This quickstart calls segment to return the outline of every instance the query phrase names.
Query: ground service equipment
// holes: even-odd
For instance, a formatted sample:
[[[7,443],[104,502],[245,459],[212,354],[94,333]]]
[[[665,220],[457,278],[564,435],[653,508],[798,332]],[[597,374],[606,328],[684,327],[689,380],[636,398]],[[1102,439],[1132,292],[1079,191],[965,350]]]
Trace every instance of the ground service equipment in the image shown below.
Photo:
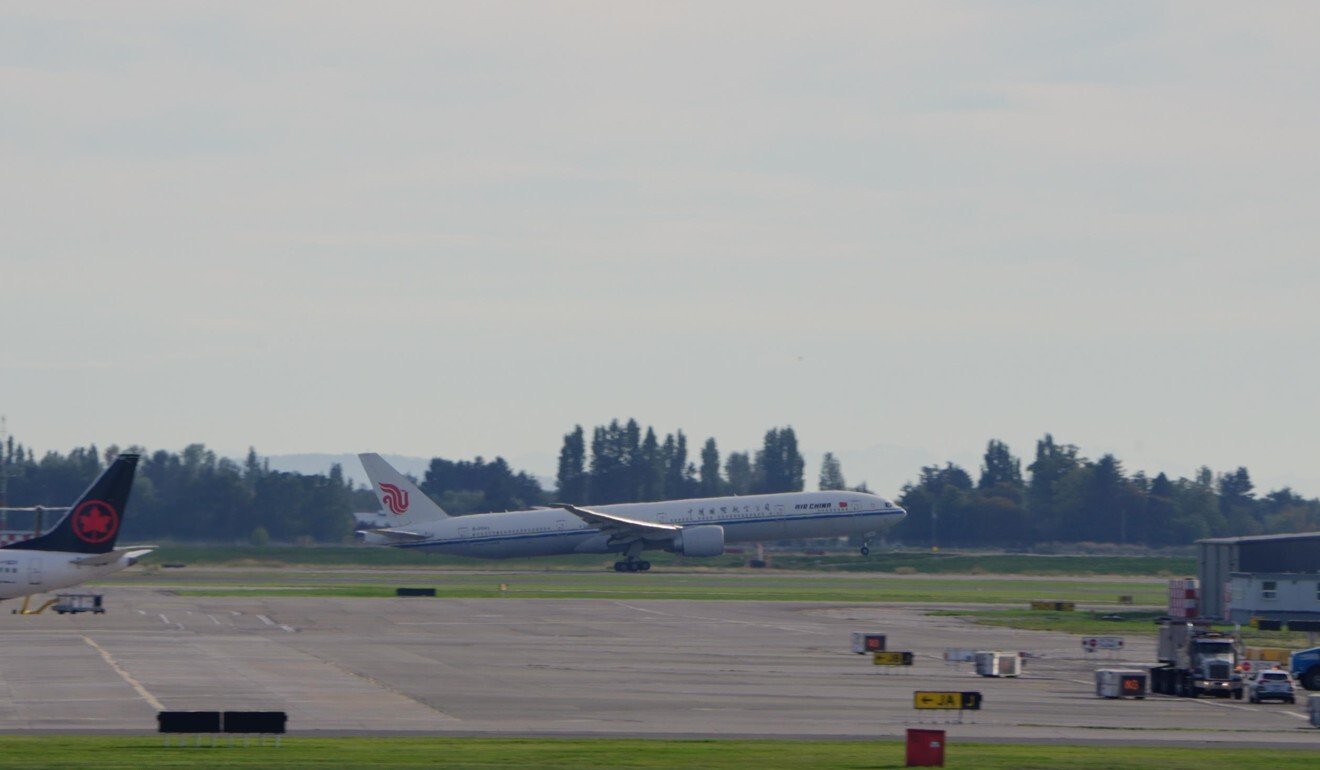
[[[1095,673],[1096,696],[1111,699],[1129,697],[1139,699],[1145,699],[1148,675],[1146,671],[1126,669],[1099,669]]]
[[[1020,673],[1020,655],[1016,652],[978,651],[975,655],[975,661],[976,673],[985,677],[1017,677]]]
[[[1244,686],[1239,669],[1241,658],[1238,641],[1233,635],[1211,631],[1208,627],[1183,620],[1165,618],[1159,621],[1158,658],[1164,665],[1150,669],[1151,692],[1188,697],[1197,697],[1203,694],[1243,699]]]
[[[95,614],[104,614],[105,610],[102,603],[102,595],[96,594],[59,594],[53,607],[58,614],[88,612]]]
[[[882,633],[858,632],[852,632],[852,652],[859,654],[881,652],[886,650],[886,635]]]
[[[1308,649],[1292,652],[1290,662],[1290,670],[1292,674],[1305,689],[1315,691],[1320,689],[1320,646]]]

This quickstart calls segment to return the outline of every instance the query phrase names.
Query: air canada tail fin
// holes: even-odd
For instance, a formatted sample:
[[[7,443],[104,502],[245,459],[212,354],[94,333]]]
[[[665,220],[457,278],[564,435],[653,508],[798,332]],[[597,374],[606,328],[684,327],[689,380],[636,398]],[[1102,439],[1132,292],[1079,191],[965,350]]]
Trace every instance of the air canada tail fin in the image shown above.
[[[430,521],[448,518],[448,514],[415,486],[411,481],[388,464],[380,455],[373,453],[361,453],[359,457],[383,510],[389,513],[389,524],[391,528],[406,526],[419,522]]]
[[[100,554],[112,551],[124,519],[125,511],[139,458],[138,454],[120,454],[71,507],[68,513],[53,529],[39,537],[5,546],[4,549],[52,551],[91,554]]]

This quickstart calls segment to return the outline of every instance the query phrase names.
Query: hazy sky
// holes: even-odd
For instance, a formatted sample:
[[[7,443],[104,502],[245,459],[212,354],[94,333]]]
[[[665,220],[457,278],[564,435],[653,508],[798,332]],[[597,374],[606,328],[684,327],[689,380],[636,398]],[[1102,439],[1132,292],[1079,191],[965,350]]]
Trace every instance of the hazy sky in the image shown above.
[[[175,449],[195,440],[228,451],[553,455],[565,430],[618,416],[718,439],[724,449],[754,447],[767,427],[792,423],[809,451],[898,447],[915,455],[974,458],[992,436],[1026,456],[1046,430],[1091,456],[1113,450],[1131,470],[1249,467],[1255,477],[1320,495],[1320,307],[1320,58],[1320,3],[912,3],[608,2],[543,3],[4,3],[0,9],[0,407],[17,437],[40,450],[109,442]],[[851,481],[896,472],[845,466]]]

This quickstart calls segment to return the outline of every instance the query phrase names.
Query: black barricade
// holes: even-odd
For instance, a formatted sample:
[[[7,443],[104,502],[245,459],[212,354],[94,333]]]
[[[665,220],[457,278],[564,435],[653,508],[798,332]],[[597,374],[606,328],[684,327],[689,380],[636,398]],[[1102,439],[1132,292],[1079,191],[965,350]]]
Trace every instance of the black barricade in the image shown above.
[[[221,733],[221,713],[217,711],[166,711],[158,713],[158,733],[187,734]]]
[[[396,589],[396,596],[403,597],[436,597],[436,588],[405,588],[401,587]]]
[[[223,715],[223,725],[225,733],[254,734],[281,734],[286,733],[287,713],[280,711],[225,711]]]
[[[1288,620],[1287,625],[1288,631],[1301,632],[1320,632],[1320,621],[1308,620]]]

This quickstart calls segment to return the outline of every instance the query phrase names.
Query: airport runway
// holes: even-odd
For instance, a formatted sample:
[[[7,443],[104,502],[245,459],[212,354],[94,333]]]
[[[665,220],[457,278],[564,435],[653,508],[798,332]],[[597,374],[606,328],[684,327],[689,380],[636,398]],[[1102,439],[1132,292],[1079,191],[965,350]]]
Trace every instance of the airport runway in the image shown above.
[[[411,733],[581,736],[895,738],[908,726],[943,715],[912,710],[913,690],[980,690],[985,709],[946,729],[962,740],[1320,746],[1320,730],[1307,726],[1299,706],[1152,697],[1142,701],[1111,701],[1094,698],[1091,672],[1100,666],[1145,663],[1153,657],[1153,640],[1130,640],[1122,659],[1085,657],[1077,636],[976,626],[951,617],[930,617],[911,605],[853,605],[759,602],[181,597],[159,589],[116,587],[106,590],[106,616],[0,616],[0,731],[151,732],[157,710],[275,709],[289,711],[291,732],[302,734]],[[945,647],[1023,650],[1036,654],[1019,679],[987,679],[940,659]],[[887,632],[891,648],[917,652],[912,669],[883,669],[847,651],[852,630]]]

